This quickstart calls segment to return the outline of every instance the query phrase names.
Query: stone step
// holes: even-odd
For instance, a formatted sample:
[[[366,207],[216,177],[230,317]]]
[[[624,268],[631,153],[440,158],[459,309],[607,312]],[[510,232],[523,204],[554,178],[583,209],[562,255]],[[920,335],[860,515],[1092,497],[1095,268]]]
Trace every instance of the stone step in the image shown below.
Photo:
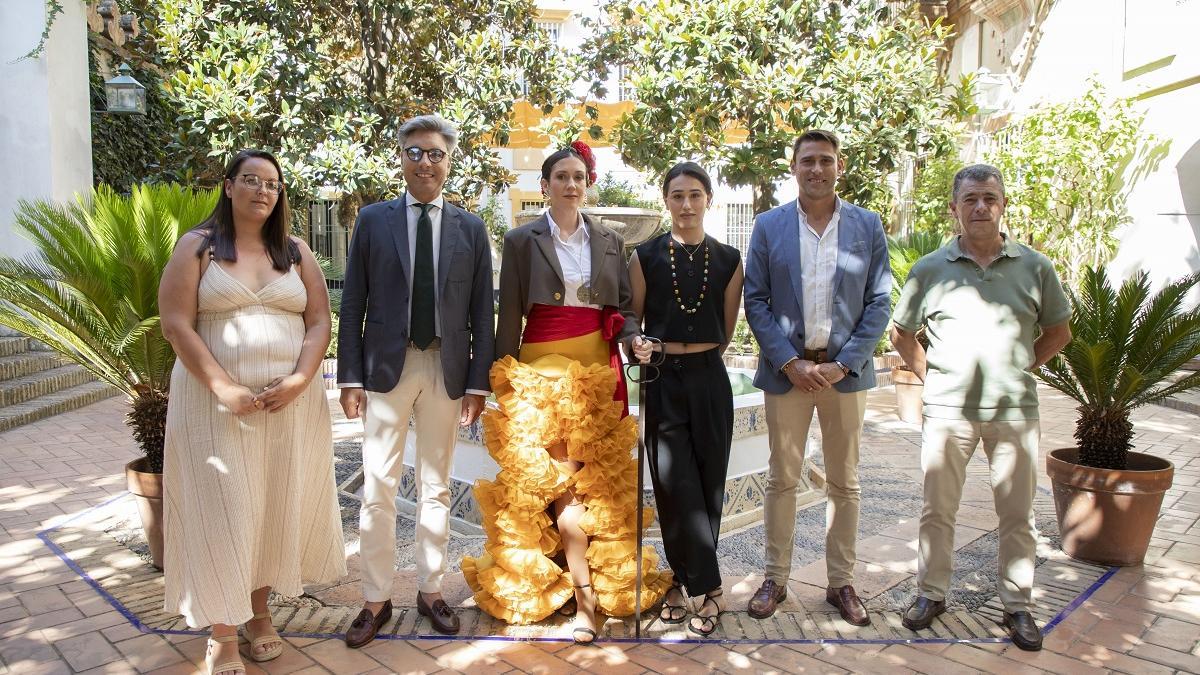
[[[15,354],[7,356],[0,356],[0,381],[9,380],[26,376],[42,371],[56,368],[68,364],[70,360],[53,352],[44,352],[39,351]]]
[[[19,403],[64,389],[95,381],[95,377],[81,366],[70,364],[16,378],[0,381],[0,414],[3,414],[3,407]]]
[[[23,336],[16,336],[10,337],[0,337],[0,357],[13,355],[27,352],[29,348],[30,339]]]
[[[104,382],[93,381],[41,396],[19,403],[0,408],[0,432],[25,424],[88,405],[119,394],[120,390]]]

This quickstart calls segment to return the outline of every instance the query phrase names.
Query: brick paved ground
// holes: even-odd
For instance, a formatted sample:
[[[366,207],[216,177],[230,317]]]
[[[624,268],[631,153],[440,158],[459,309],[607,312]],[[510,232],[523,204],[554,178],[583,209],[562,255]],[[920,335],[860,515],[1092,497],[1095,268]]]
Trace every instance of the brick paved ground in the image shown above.
[[[1133,673],[1200,672],[1200,481],[1200,416],[1152,405],[1136,414],[1139,449],[1170,458],[1176,465],[1175,487],[1168,493],[1146,566],[1122,569],[1048,635],[1044,652],[1031,655],[1006,644],[612,644],[584,649],[561,643],[419,640],[380,641],[361,651],[349,651],[336,639],[288,638],[284,656],[265,665],[267,672],[521,672],[552,673],[601,670],[614,673],[730,671],[779,672],[1098,672],[1102,669]],[[72,571],[36,535],[124,492],[122,465],[137,454],[123,421],[122,400],[113,399],[0,434],[0,674],[58,672],[193,672],[203,659],[203,637],[142,633]],[[1070,446],[1074,414],[1067,400],[1043,391],[1043,448]],[[913,433],[897,433],[883,451],[897,469],[920,474]],[[803,568],[792,574],[797,606],[820,605],[811,571]],[[869,419],[886,427],[892,417],[890,390],[871,393]],[[901,527],[893,535],[900,550],[913,548],[912,532]],[[967,527],[991,529],[984,508]],[[59,531],[62,545],[71,545],[69,527]],[[112,565],[121,566],[129,556],[115,556]],[[747,594],[754,583],[745,583],[736,596]]]

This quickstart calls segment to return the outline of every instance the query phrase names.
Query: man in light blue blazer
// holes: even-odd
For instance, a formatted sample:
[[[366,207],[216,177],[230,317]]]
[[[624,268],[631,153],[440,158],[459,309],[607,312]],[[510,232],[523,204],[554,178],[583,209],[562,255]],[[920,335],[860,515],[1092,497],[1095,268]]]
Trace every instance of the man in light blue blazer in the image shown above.
[[[746,261],[745,314],[761,350],[754,384],[764,391],[770,454],[764,521],[766,533],[766,579],[749,604],[749,613],[756,618],[768,618],[786,597],[793,550],[797,487],[801,480],[807,437],[814,413],[819,419],[827,484],[827,602],[837,607],[843,619],[857,626],[871,621],[853,586],[860,493],[857,473],[859,442],[865,412],[867,391],[876,385],[872,356],[889,319],[891,279],[886,240],[879,215],[837,198],[835,185],[844,168],[837,136],[830,131],[810,130],[796,139],[791,168],[799,187],[799,199],[757,216]]]

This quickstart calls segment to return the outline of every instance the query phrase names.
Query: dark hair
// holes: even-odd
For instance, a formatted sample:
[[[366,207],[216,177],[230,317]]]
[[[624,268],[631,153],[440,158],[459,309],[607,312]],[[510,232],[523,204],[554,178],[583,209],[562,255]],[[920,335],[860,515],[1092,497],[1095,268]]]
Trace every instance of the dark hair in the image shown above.
[[[224,180],[222,181],[218,201],[212,213],[201,223],[192,229],[203,234],[203,241],[197,252],[198,258],[211,248],[214,260],[237,261],[237,253],[235,244],[236,232],[233,220],[232,200],[227,193]],[[286,188],[278,196],[277,201],[262,230],[262,239],[273,268],[280,271],[287,271],[291,265],[300,263],[299,247],[289,237],[290,227]],[[264,150],[246,149],[238,152],[229,162],[224,173],[224,179],[236,180],[241,166],[248,159],[255,158],[267,160],[275,167],[282,181],[283,175],[282,168],[274,155]]]
[[[588,186],[594,182],[595,169],[594,162],[590,165],[587,159],[573,147],[568,146],[553,153],[543,162],[541,169],[541,175],[542,179],[549,181],[554,166],[559,162],[569,157],[575,157],[585,164],[585,170],[588,175]]]
[[[836,154],[840,149],[840,141],[837,135],[831,131],[819,129],[812,129],[806,131],[796,138],[793,147],[793,162],[798,154],[801,146],[804,142],[825,142],[831,144]]]
[[[951,201],[957,201],[960,186],[966,180],[981,182],[986,182],[990,179],[995,179],[1000,186],[1001,196],[1005,196],[1004,182],[1001,172],[996,167],[986,164],[973,164],[960,169],[954,176],[952,184],[952,194]]]
[[[687,161],[676,164],[665,174],[662,185],[662,191],[664,198],[668,195],[668,189],[671,181],[681,176],[689,176],[694,178],[702,184],[707,195],[711,198],[713,194],[711,179],[707,173],[701,166],[694,162]]]

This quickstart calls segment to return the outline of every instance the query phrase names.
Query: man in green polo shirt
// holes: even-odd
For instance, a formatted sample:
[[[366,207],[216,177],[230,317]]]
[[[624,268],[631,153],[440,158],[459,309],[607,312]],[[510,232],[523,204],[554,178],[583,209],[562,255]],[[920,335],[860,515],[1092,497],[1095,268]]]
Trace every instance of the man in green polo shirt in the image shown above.
[[[1033,507],[1039,442],[1038,399],[1033,371],[1051,359],[1070,341],[1070,308],[1052,264],[1044,255],[1009,238],[999,230],[1006,203],[1002,176],[995,167],[979,164],[964,168],[954,177],[951,206],[962,232],[947,245],[917,261],[910,272],[894,314],[893,343],[913,372],[925,382],[922,463],[924,475],[924,505],[920,521],[917,582],[919,595],[906,612],[902,623],[913,631],[928,628],[935,617],[945,611],[945,598],[951,578],[955,519],[964,486],[967,463],[981,440],[991,468],[991,482],[999,523],[999,595],[1005,607],[1004,624],[1018,648],[1040,650],[1041,633],[1031,614],[1036,542]],[[928,351],[916,340],[916,331],[926,328]]]

